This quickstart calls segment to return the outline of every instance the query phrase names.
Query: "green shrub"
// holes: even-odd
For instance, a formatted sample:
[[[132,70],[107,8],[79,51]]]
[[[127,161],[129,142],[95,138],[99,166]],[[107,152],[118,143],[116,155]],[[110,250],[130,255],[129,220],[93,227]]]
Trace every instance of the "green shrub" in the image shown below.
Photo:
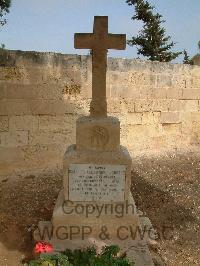
[[[131,265],[127,258],[118,257],[117,255],[119,251],[120,250],[118,246],[107,246],[103,248],[101,253],[97,255],[95,248],[93,247],[82,250],[78,249],[79,250],[70,251],[72,250],[67,250],[64,252],[57,254],[42,254],[38,260],[32,261],[29,264],[29,266],[106,266],[129,266]]]
[[[31,261],[29,264],[29,266],[70,266],[70,264],[67,256],[63,254],[59,253],[61,254],[41,254],[39,259],[37,260]]]

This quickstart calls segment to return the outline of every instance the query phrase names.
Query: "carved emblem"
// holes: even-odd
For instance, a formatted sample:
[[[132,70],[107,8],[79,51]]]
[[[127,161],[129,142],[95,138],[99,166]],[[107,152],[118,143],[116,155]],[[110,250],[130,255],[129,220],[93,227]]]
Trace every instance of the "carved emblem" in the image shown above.
[[[109,134],[107,129],[103,127],[98,126],[94,126],[91,130],[92,131],[91,134],[91,146],[94,148],[104,148],[108,142],[109,140]]]

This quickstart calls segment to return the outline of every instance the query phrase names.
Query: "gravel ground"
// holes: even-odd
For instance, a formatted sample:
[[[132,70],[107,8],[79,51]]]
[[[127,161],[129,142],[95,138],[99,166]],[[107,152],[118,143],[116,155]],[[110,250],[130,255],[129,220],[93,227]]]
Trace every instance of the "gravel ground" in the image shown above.
[[[181,265],[200,265],[200,178],[200,154],[190,152],[186,154],[170,154],[160,157],[142,157],[134,159],[134,167],[132,184],[132,192],[137,205],[141,210],[147,214],[158,233],[158,239],[159,247],[157,252],[160,253],[166,265],[174,266]]]
[[[200,187],[199,183],[200,175],[200,152],[188,152],[186,153],[167,154],[163,156],[138,156],[133,160],[132,186],[132,190],[134,198],[138,207],[142,211],[149,217],[158,233],[158,246],[154,247],[154,253],[160,255],[165,265],[175,266],[184,265],[200,265],[200,196]],[[62,185],[62,176],[59,174],[52,175],[44,174],[38,177],[32,175],[24,177],[5,178],[0,184],[0,265],[5,266],[11,266],[20,265],[20,261],[23,256],[30,258],[32,247],[32,230],[39,220],[50,220],[57,195]]]

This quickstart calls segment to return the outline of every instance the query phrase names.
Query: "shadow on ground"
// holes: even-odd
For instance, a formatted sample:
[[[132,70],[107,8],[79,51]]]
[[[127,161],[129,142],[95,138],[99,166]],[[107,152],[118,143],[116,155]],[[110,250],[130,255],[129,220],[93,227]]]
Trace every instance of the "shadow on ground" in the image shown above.
[[[132,192],[136,205],[143,212],[145,216],[149,217],[154,227],[158,232],[158,237],[162,239],[165,238],[169,239],[173,237],[173,233],[174,229],[179,229],[181,224],[182,227],[184,227],[189,223],[196,223],[198,222],[191,210],[177,203],[176,198],[173,197],[170,192],[163,191],[150,183],[141,176],[134,172],[132,172],[132,176],[133,180],[132,184]],[[164,235],[166,234],[162,231],[166,229],[170,235]]]

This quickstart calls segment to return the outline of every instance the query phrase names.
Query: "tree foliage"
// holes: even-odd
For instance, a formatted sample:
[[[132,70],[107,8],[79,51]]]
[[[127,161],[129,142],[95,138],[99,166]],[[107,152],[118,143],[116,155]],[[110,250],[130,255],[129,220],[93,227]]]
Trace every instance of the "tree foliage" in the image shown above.
[[[192,65],[193,63],[192,59],[191,59],[186,50],[184,50],[183,53],[184,55],[183,64],[188,64]]]
[[[175,52],[171,51],[175,44],[173,41],[170,41],[171,37],[165,35],[166,31],[162,24],[162,23],[166,22],[162,19],[162,15],[153,12],[155,7],[151,5],[148,1],[142,0],[126,0],[127,4],[131,6],[131,5],[135,7],[135,14],[132,18],[132,20],[140,20],[144,23],[143,27],[138,36],[134,37],[130,40],[128,40],[128,44],[131,46],[137,45],[138,54],[147,57],[149,60],[154,61],[168,62],[178,57],[183,52]]]
[[[2,27],[5,23],[6,25],[6,20],[7,19],[3,18],[8,12],[9,14],[9,9],[11,5],[11,0],[0,0],[0,24]]]

